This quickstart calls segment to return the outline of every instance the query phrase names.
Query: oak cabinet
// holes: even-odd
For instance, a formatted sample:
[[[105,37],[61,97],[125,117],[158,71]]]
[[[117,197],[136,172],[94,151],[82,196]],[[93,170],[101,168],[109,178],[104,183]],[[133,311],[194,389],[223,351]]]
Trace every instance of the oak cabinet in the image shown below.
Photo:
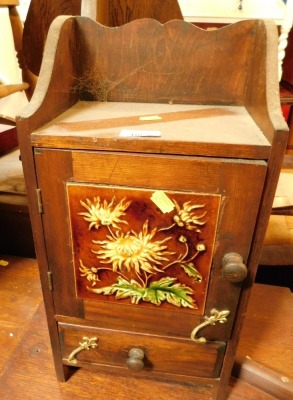
[[[84,367],[97,371],[124,374],[152,379],[164,379],[195,384],[195,398],[224,399],[240,329],[255,271],[286,143],[287,131],[278,106],[271,111],[272,98],[268,101],[266,78],[275,77],[271,59],[266,57],[266,44],[272,41],[274,28],[261,21],[246,21],[215,32],[205,32],[183,21],[174,21],[164,25],[152,20],[136,21],[117,29],[105,28],[83,17],[60,17],[53,24],[50,31],[37,91],[28,107],[18,118],[18,129],[45,302],[57,376],[61,380],[66,379],[69,368]],[[232,44],[244,32],[250,35],[243,42],[243,53],[239,54]],[[236,58],[228,79],[224,68],[225,54]],[[91,43],[90,37],[97,37],[97,46]]]

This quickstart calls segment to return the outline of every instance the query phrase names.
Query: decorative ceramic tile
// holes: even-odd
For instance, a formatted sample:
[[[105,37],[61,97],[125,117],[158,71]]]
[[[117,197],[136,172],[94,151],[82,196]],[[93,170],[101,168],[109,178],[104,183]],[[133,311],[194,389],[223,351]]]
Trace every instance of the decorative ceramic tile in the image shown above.
[[[187,192],[156,191],[120,187],[76,184],[69,183],[67,186],[70,214],[76,283],[76,293],[79,298],[116,302],[151,307],[160,307],[166,309],[183,309],[200,314],[203,313],[208,286],[220,200],[220,195],[205,195]]]

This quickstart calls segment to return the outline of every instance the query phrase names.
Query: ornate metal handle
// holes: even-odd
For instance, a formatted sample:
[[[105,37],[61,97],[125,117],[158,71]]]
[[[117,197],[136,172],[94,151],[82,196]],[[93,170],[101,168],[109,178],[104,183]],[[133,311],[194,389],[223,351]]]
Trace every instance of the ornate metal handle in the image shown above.
[[[74,365],[78,363],[78,361],[75,357],[78,353],[84,350],[89,350],[89,349],[98,347],[98,339],[95,337],[92,338],[84,337],[82,338],[82,342],[79,343],[79,347],[72,351],[68,357],[67,361],[71,364],[75,364]]]
[[[246,278],[247,274],[247,268],[245,264],[243,262],[243,258],[237,253],[228,253],[226,254],[225,254],[222,260],[222,268],[223,276],[229,281],[235,283],[241,282]]]
[[[203,337],[197,337],[198,332],[203,328],[210,325],[216,325],[214,324],[219,323],[223,324],[227,322],[227,317],[228,317],[230,313],[231,312],[227,310],[219,311],[215,309],[212,309],[210,313],[212,313],[210,317],[205,316],[205,321],[193,329],[192,333],[191,334],[191,339],[197,343],[206,343],[206,339]]]
[[[132,348],[128,353],[128,357],[126,363],[128,369],[135,371],[139,371],[143,370],[144,366],[144,362],[143,360],[145,356],[144,352],[142,349],[136,348]]]

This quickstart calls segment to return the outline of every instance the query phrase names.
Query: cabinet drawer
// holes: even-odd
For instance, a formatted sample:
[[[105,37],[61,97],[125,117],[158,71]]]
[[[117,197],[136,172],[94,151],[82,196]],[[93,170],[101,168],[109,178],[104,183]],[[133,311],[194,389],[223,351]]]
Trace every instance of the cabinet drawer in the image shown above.
[[[131,349],[139,349],[139,353],[143,353],[142,365],[140,369],[139,374],[143,376],[166,375],[180,374],[181,376],[211,378],[217,378],[222,364],[226,343],[222,342],[212,342],[204,344],[197,344],[188,339],[156,335],[146,335],[135,332],[121,331],[101,328],[80,326],[64,323],[59,323],[59,327],[63,362],[66,364],[79,366],[87,364],[87,366],[100,367],[104,366],[108,368],[116,369],[122,372],[136,373],[137,369],[135,352],[130,352]],[[128,367],[127,363],[134,364],[133,369]],[[92,348],[87,340],[91,340]]]

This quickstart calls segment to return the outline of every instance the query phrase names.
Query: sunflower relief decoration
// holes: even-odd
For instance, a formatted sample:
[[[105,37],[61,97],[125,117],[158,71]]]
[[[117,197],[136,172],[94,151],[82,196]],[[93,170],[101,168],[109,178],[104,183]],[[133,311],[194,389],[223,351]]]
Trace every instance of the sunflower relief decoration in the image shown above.
[[[197,313],[203,312],[207,290],[220,200],[220,196],[204,195],[182,192],[165,192],[94,185],[67,184],[73,244],[77,297],[102,301],[117,301],[128,304],[169,309],[183,309]]]

